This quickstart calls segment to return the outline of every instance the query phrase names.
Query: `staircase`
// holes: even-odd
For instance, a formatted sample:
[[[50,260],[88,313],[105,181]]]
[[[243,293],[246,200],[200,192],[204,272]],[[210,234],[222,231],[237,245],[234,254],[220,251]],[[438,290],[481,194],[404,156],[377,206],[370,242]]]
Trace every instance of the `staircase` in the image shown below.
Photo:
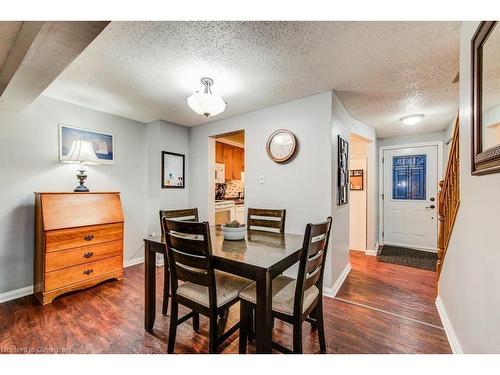
[[[453,136],[451,142],[447,166],[444,178],[439,184],[440,190],[438,194],[438,259],[436,268],[438,280],[440,275],[451,235],[460,203],[459,176],[459,119],[457,115],[455,122]]]

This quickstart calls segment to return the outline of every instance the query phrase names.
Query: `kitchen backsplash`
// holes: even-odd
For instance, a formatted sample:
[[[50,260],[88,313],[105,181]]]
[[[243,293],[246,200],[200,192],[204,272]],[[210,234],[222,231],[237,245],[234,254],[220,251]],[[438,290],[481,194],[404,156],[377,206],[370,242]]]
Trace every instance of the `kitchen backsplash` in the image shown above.
[[[225,197],[237,197],[240,192],[243,196],[244,192],[244,185],[242,181],[240,180],[226,180],[226,190]]]

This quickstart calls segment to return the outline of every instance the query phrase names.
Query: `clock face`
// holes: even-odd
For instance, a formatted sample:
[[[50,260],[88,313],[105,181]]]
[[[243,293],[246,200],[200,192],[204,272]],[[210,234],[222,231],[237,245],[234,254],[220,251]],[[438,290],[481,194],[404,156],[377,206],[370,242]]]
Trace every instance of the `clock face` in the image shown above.
[[[287,130],[282,129],[274,132],[269,138],[267,144],[267,152],[270,158],[276,162],[284,162],[291,158],[294,155],[296,147],[296,139],[293,133]]]

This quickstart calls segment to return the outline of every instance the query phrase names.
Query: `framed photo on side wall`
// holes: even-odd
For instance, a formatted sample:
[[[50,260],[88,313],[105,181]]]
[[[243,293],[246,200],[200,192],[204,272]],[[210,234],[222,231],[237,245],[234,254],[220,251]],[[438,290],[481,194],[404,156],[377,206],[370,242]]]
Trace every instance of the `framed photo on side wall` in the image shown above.
[[[348,186],[349,182],[348,165],[348,142],[340,137],[338,134],[338,180],[338,196],[337,205],[344,205],[348,203]]]
[[[364,189],[363,176],[363,170],[361,169],[357,169],[353,170],[350,170],[350,190],[362,190]]]
[[[162,183],[162,188],[185,188],[185,155],[169,152],[162,151],[162,169],[161,173]]]

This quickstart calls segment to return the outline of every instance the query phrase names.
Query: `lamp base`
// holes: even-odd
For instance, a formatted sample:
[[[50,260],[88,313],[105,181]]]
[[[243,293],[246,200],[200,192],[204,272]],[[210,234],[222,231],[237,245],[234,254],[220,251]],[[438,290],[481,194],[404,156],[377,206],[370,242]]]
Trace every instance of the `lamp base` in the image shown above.
[[[79,174],[78,174],[75,176],[79,179],[79,183],[80,185],[75,188],[74,191],[75,192],[89,192],[89,190],[84,184],[84,182],[87,177],[87,176],[84,169],[79,169]]]
[[[89,190],[86,186],[82,184],[83,185],[77,186],[74,190],[74,192],[89,192]]]

